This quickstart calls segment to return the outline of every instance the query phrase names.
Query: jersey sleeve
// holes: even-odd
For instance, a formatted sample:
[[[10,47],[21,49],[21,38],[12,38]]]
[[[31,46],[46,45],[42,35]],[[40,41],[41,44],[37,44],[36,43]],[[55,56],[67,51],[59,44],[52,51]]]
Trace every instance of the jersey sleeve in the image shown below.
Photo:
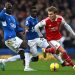
[[[19,23],[16,19],[16,32],[23,32],[25,30],[23,28],[19,26]]]
[[[3,9],[0,13],[0,21],[4,21],[5,19],[5,14],[4,16],[5,12],[5,9]]]
[[[71,34],[75,36],[75,34],[73,30],[70,26],[64,19],[63,17],[62,19],[62,23],[64,26]]]
[[[61,24],[65,25],[66,23],[66,22],[63,17],[62,18],[61,16],[62,20]]]
[[[35,30],[38,34],[41,38],[43,36],[39,28],[45,26],[46,24],[45,20],[43,20],[36,25],[35,26]]]
[[[45,26],[46,24],[45,20],[43,20],[36,25],[36,26],[41,27]]]
[[[27,26],[31,25],[30,24],[28,17],[25,21],[24,25]]]
[[[24,21],[25,28],[25,32],[28,32],[30,24],[29,18],[26,18],[25,23]]]
[[[25,30],[23,28],[18,25],[17,24],[16,31],[17,32],[23,32]]]

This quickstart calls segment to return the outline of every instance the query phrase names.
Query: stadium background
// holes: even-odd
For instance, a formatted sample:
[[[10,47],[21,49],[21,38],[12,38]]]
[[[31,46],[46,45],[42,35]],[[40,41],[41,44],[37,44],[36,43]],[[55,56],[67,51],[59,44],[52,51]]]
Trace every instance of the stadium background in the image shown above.
[[[73,29],[75,32],[75,0],[0,0],[0,12],[3,8],[5,3],[7,2],[11,2],[13,4],[14,8],[13,15],[15,15],[21,26],[23,26],[24,20],[29,14],[30,12],[29,11],[31,6],[36,6],[36,7],[38,11],[38,15],[39,21],[45,18],[47,15],[45,11],[45,7],[46,8],[52,5],[56,6],[59,10],[59,14],[63,16],[67,22]],[[75,37],[74,37],[63,27],[61,27],[61,32],[63,36],[63,38],[66,38],[62,40],[63,42],[63,44],[66,50],[69,54],[70,56],[74,58],[75,56]],[[0,58],[6,58],[11,55],[15,55],[15,53],[8,49],[4,44],[3,34],[1,22],[0,23]],[[41,49],[38,48],[38,51],[41,52]],[[19,36],[23,33],[19,33],[21,34],[16,34]],[[7,55],[9,56],[6,56]]]

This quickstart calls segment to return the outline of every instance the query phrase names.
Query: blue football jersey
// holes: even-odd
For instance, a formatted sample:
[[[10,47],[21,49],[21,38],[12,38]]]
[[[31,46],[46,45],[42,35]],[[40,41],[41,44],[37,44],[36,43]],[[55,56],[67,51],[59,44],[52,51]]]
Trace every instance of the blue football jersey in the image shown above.
[[[15,17],[11,15],[7,14],[5,9],[3,9],[0,13],[0,20],[2,23],[4,34],[4,40],[9,40],[7,39],[14,38],[16,35],[16,31],[19,32],[19,31],[23,31],[23,29],[19,27],[19,26],[18,22],[17,22]]]
[[[29,29],[26,35],[26,39],[28,40],[32,40],[39,37],[37,33],[38,32],[35,32],[34,26],[38,23],[38,19],[36,18],[31,17],[33,16],[28,16],[25,21],[25,26],[28,26],[29,28]]]

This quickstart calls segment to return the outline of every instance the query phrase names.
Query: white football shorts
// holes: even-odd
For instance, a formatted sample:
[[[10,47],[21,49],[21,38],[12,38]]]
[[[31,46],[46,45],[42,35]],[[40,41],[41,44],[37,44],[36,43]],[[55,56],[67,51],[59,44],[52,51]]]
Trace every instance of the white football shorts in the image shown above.
[[[23,40],[18,37],[13,37],[15,38],[12,38],[8,40],[5,41],[5,44],[7,47],[15,52],[18,52],[18,48],[19,48],[23,41]]]
[[[57,50],[60,46],[63,46],[62,41],[61,39],[63,38],[59,39],[60,40],[53,40],[49,41],[49,44]]]
[[[37,56],[38,54],[37,50],[37,46],[41,47],[42,48],[47,48],[49,45],[46,40],[47,39],[41,38],[35,38],[37,39],[29,40],[28,39],[28,44],[30,47],[30,52],[31,52],[33,56]]]

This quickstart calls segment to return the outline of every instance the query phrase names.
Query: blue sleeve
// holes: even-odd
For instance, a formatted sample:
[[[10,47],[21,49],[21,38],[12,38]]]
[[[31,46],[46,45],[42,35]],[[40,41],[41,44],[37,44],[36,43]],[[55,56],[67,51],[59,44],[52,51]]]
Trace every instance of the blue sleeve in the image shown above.
[[[20,28],[18,21],[16,27],[16,32],[23,32],[24,30],[21,26]]]
[[[28,26],[30,25],[30,22],[28,18],[25,20],[25,24],[23,25]]]
[[[5,9],[3,9],[0,13],[0,20],[3,21],[5,20],[5,14],[4,16],[5,12]]]
[[[38,17],[37,19],[37,23],[39,23]]]
[[[14,18],[16,22],[16,27],[15,31],[17,32],[21,32],[25,30],[23,28],[19,26],[19,22],[17,21],[15,17]]]

